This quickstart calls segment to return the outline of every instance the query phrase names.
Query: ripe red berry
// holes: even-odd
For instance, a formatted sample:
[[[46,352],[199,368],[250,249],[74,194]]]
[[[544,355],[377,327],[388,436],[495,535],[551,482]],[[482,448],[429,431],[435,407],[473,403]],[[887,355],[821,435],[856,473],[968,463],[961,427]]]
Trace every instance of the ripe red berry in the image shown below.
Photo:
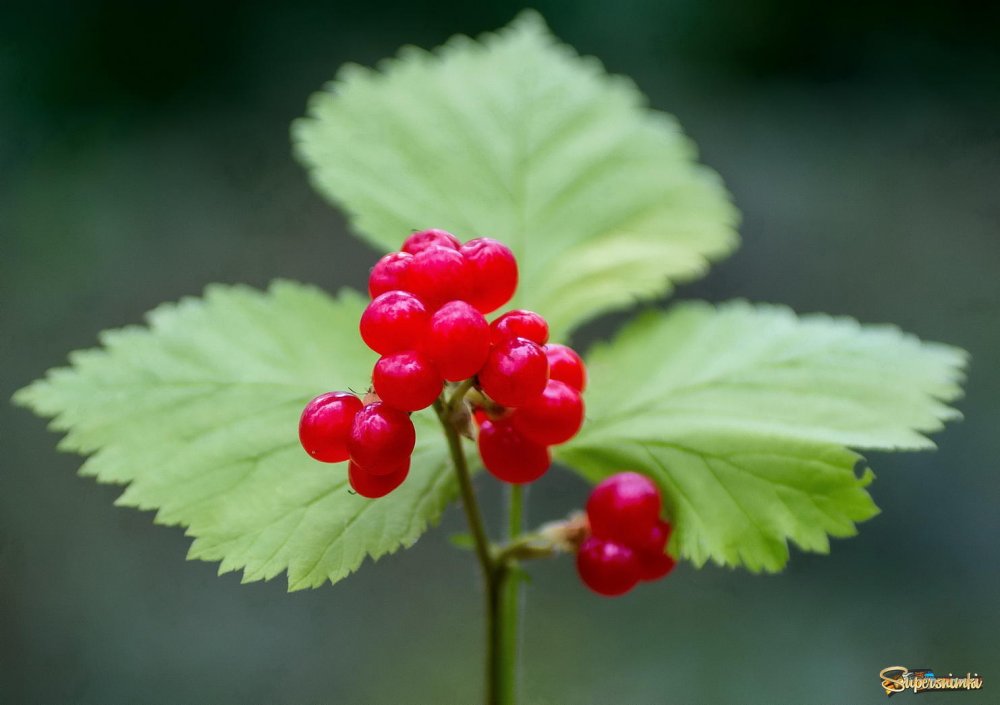
[[[471,291],[467,300],[484,314],[492,312],[507,303],[513,297],[518,281],[518,270],[516,260],[511,250],[498,241],[488,238],[476,238],[461,246],[460,250],[467,262],[471,278]]]
[[[584,416],[584,405],[580,393],[568,385],[557,380],[549,380],[542,394],[517,409],[511,416],[512,425],[526,437],[544,445],[554,445],[564,443],[576,435],[582,425]]]
[[[351,460],[348,466],[348,480],[355,492],[364,497],[373,499],[385,496],[399,486],[407,477],[410,467],[410,461],[408,457],[399,467],[385,474],[371,474]]]
[[[492,322],[490,327],[492,342],[498,343],[506,339],[517,337],[525,338],[543,346],[548,340],[549,334],[548,325],[544,318],[535,312],[517,309],[505,313]]]
[[[661,501],[659,490],[649,478],[634,472],[623,472],[608,477],[596,486],[587,501],[586,508],[592,534],[598,538],[615,541],[631,546],[642,545],[660,519]]]
[[[544,350],[550,365],[550,378],[562,381],[581,392],[585,390],[587,379],[585,363],[576,352],[567,346],[559,344],[549,344],[544,346]]]
[[[445,303],[455,300],[467,300],[470,288],[470,277],[466,261],[459,251],[439,245],[431,245],[415,254],[406,274],[406,289],[425,302],[426,306],[433,311]]]
[[[375,391],[383,402],[390,406],[403,411],[416,411],[430,406],[441,393],[443,386],[443,381],[430,359],[421,353],[414,351],[406,351],[384,356],[376,363],[373,373],[373,384]]]
[[[612,541],[590,536],[583,541],[578,552],[576,562],[579,576],[587,587],[598,594],[606,596],[616,596],[626,593],[636,585],[640,578],[640,567],[634,551],[626,546]]]
[[[414,348],[417,341],[421,340],[426,332],[430,316],[423,302],[412,294],[402,291],[390,291],[382,294],[369,303],[360,320],[360,333],[365,343],[376,352],[385,355]]]
[[[406,273],[413,258],[411,254],[404,252],[392,252],[382,257],[373,268],[370,274],[368,284],[369,294],[372,299],[388,291],[399,290],[404,290]]]
[[[391,407],[381,402],[376,402],[365,406],[356,414],[348,442],[351,460],[365,469],[368,473],[376,475],[391,474],[411,455],[415,446],[415,429],[407,413]]]
[[[665,553],[666,547],[672,528],[669,523],[659,520],[647,535],[646,540],[634,546],[640,565],[640,579],[647,581],[659,579],[670,573],[675,566],[675,560]]]
[[[434,363],[439,374],[449,381],[460,381],[474,376],[483,366],[490,352],[489,327],[483,314],[464,301],[453,301],[444,305],[434,313],[430,320],[427,334],[423,341],[423,350]]]
[[[540,346],[532,341],[522,338],[511,338],[494,346],[478,376],[478,380],[483,391],[498,404],[509,407],[519,407],[541,394],[548,380],[548,362]]]
[[[507,420],[494,420],[486,419],[482,421],[478,436],[478,448],[485,467],[489,472],[502,481],[518,484],[532,482],[542,476],[551,464],[551,456],[547,447],[532,441],[521,435]]]
[[[453,235],[445,230],[435,229],[430,229],[412,233],[403,243],[401,250],[414,255],[423,250],[433,245],[437,245],[453,249],[458,250],[461,245],[460,241]]]
[[[332,463],[347,460],[349,456],[347,441],[351,431],[356,413],[362,409],[362,402],[356,395],[346,392],[331,392],[316,397],[307,404],[301,415],[299,425],[299,436],[301,444],[308,454],[317,460]]]

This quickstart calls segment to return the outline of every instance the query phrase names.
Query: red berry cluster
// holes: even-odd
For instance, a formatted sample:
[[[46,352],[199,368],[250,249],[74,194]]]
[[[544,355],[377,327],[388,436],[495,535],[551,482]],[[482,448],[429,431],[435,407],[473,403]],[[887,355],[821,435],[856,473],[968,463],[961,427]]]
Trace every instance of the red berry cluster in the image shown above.
[[[584,419],[584,405],[581,395],[586,383],[586,371],[582,360],[571,348],[558,344],[547,344],[547,325],[541,317],[532,312],[516,310],[505,314],[493,322],[494,342],[490,357],[478,376],[480,388],[494,403],[477,408],[476,419],[479,426],[478,447],[482,461],[487,470],[500,480],[517,484],[532,482],[541,477],[551,465],[550,446],[565,443],[577,433]]]
[[[365,404],[354,394],[347,392],[331,392],[317,397],[307,404],[300,418],[299,435],[302,446],[314,459],[331,463],[349,460],[348,473],[349,482],[357,493],[370,498],[382,497],[400,485],[408,475],[411,455],[416,441],[415,430],[408,414],[378,401]]]
[[[664,552],[671,532],[671,525],[661,518],[662,501],[658,488],[645,476],[632,472],[622,472],[609,477],[596,486],[588,499],[586,510],[590,531],[580,546],[577,556],[577,569],[583,583],[596,593],[607,596],[621,595],[629,591],[640,581],[650,581],[665,577],[675,567],[675,561]]]
[[[350,459],[349,478],[353,489],[367,497],[382,497],[405,480],[416,436],[408,413],[431,406],[441,395],[445,385],[472,379],[479,393],[475,396],[479,451],[488,471],[507,482],[533,482],[551,465],[549,446],[568,441],[582,425],[584,410],[581,394],[587,379],[582,359],[568,347],[548,343],[548,325],[539,314],[522,310],[508,311],[489,323],[485,316],[510,301],[518,282],[518,267],[511,249],[491,238],[477,238],[462,244],[454,235],[442,230],[424,230],[410,235],[399,250],[378,260],[369,277],[370,302],[360,319],[360,334],[365,343],[381,356],[373,369],[372,384],[376,401],[365,405],[353,394],[335,392],[318,397],[308,404],[300,421],[300,439],[307,452],[319,461],[336,462]]]

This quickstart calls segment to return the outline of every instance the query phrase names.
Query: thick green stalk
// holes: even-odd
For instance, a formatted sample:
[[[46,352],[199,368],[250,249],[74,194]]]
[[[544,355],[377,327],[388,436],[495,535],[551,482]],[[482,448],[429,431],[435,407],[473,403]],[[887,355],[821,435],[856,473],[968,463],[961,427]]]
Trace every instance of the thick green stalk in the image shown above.
[[[493,633],[496,641],[493,647],[495,651],[498,701],[504,705],[513,705],[516,701],[517,679],[517,650],[516,646],[518,613],[517,608],[517,592],[519,588],[519,580],[509,564],[498,564],[493,587],[494,592],[491,598],[497,623]]]
[[[501,616],[503,623],[501,647],[505,666],[504,672],[508,675],[509,681],[506,685],[510,703],[515,703],[517,698],[519,655],[520,648],[519,639],[521,616],[520,600],[523,587],[519,574],[517,561],[510,559],[502,560],[503,574],[500,587],[501,595]],[[524,520],[524,502],[525,488],[521,485],[510,485],[508,493],[508,520],[507,533],[509,542],[513,542],[522,536]]]

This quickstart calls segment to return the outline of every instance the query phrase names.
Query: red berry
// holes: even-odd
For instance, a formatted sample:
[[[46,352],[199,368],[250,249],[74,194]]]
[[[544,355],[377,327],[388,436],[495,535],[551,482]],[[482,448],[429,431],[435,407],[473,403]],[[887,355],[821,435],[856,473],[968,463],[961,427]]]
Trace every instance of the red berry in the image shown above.
[[[640,566],[640,579],[646,581],[652,581],[660,579],[668,575],[676,567],[676,562],[672,557],[665,553],[654,554],[656,555],[639,554]]]
[[[634,472],[623,472],[608,477],[596,486],[589,497],[586,507],[592,534],[599,538],[617,541],[630,546],[642,545],[660,519],[661,501],[659,490],[649,478]]]
[[[460,249],[468,263],[471,279],[471,291],[467,300],[483,313],[489,313],[503,306],[513,297],[518,281],[518,270],[516,260],[511,250],[498,241],[488,238],[476,238],[462,245]]]
[[[464,301],[452,301],[439,308],[431,318],[427,334],[423,342],[423,350],[434,363],[440,375],[449,381],[460,381],[474,376],[482,367],[490,352],[489,327],[483,314]]]
[[[519,309],[506,312],[492,322],[490,326],[492,341],[498,343],[506,339],[517,337],[525,338],[543,346],[547,341],[549,336],[548,325],[544,318],[535,312]]]
[[[358,464],[371,474],[379,475],[390,474],[409,458],[415,446],[415,429],[407,413],[391,407],[381,402],[376,402],[365,406],[356,414],[348,442],[351,460]]]
[[[469,273],[465,259],[457,250],[437,245],[430,245],[414,255],[406,275],[406,289],[424,301],[429,309],[433,311],[449,301],[456,300],[467,300],[470,288]]]
[[[551,464],[551,456],[547,447],[532,441],[521,435],[507,420],[496,420],[484,419],[481,424],[478,437],[478,448],[485,467],[489,472],[502,481],[518,484],[532,482],[542,476]]]
[[[332,463],[347,460],[349,456],[347,441],[351,431],[356,413],[362,409],[362,402],[356,395],[346,392],[331,392],[316,397],[307,404],[301,415],[299,425],[299,436],[301,444],[308,454],[319,461]]]
[[[404,252],[392,252],[382,257],[373,268],[370,274],[368,284],[369,294],[372,299],[388,291],[405,289],[405,276],[413,258],[411,254]]]
[[[550,378],[562,381],[581,392],[585,390],[587,379],[586,368],[584,362],[576,352],[567,346],[559,344],[547,344],[544,348],[550,367]]]
[[[548,380],[548,362],[542,349],[538,344],[523,338],[513,338],[504,341],[493,347],[486,362],[478,375],[478,380],[483,391],[494,401],[502,406],[519,407],[541,394]]]
[[[375,391],[383,402],[390,406],[403,411],[416,411],[430,406],[441,393],[443,386],[443,381],[429,358],[419,352],[405,351],[382,357],[375,365],[373,373],[373,384]]]
[[[423,250],[433,245],[437,245],[456,250],[458,250],[461,244],[459,240],[453,235],[445,230],[435,229],[430,229],[412,233],[403,243],[401,250],[414,255]]]
[[[568,385],[557,380],[549,380],[542,394],[520,407],[512,414],[511,419],[515,428],[528,438],[544,445],[554,445],[566,442],[578,432],[583,422],[584,414],[584,404],[579,392]]]
[[[616,596],[626,593],[636,585],[640,578],[640,566],[635,554],[628,546],[591,536],[583,541],[578,552],[576,563],[579,576],[586,586],[596,593],[606,596]]]
[[[666,547],[672,528],[669,523],[659,520],[648,534],[645,541],[634,546],[640,565],[640,578],[647,581],[659,579],[666,576],[675,566],[675,560],[665,553]]]
[[[426,333],[430,316],[424,304],[412,294],[402,291],[390,291],[382,294],[369,303],[360,320],[360,333],[365,343],[376,352],[385,355],[414,348],[416,343],[422,339]]]
[[[663,553],[672,532],[672,526],[666,521],[662,519],[658,519],[646,534],[641,541],[635,544],[633,548],[641,554],[648,553],[650,554]]]
[[[410,461],[408,457],[401,465],[385,474],[373,474],[368,472],[363,468],[352,461],[348,464],[348,479],[355,492],[364,497],[373,499],[381,497],[386,495],[398,487],[407,477],[410,467]]]

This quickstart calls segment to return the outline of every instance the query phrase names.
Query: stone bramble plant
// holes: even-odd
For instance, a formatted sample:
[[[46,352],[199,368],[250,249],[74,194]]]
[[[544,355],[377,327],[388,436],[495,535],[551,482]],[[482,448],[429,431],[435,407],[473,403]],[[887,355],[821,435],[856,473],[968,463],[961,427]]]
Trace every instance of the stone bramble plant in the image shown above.
[[[318,190],[346,211],[356,234],[388,254],[373,267],[368,298],[346,289],[334,297],[310,286],[280,280],[264,292],[241,286],[210,286],[203,297],[161,306],[148,315],[147,325],[104,332],[100,348],[72,353],[69,367],[53,370],[14,396],[66,434],[59,448],[87,455],[80,473],[125,487],[118,504],[156,512],[156,523],[183,526],[193,539],[189,557],[220,563],[220,573],[241,570],[245,583],[286,573],[290,591],[336,583],[371,559],[411,546],[453,500],[461,500],[482,574],[487,606],[486,701],[511,704],[515,698],[519,580],[525,562],[571,552],[583,584],[606,596],[667,575],[677,559],[778,572],[789,559],[789,544],[820,553],[878,512],[866,488],[875,477],[858,451],[931,449],[927,435],[960,415],[947,404],[959,396],[966,353],[953,347],[920,341],[895,328],[741,302],[684,304],[642,312],[582,358],[564,344],[575,327],[600,314],[665,297],[674,283],[696,278],[736,247],[736,212],[716,175],[694,161],[694,149],[670,116],[649,109],[635,86],[554,40],[537,14],[525,13],[507,28],[476,41],[458,36],[433,53],[408,47],[375,70],[349,65],[310,103],[308,116],[293,124],[295,150]],[[597,485],[584,509],[530,531],[523,526],[524,484],[542,477],[553,462]],[[474,488],[495,478],[509,486],[506,536],[491,539]],[[364,398],[330,389],[368,389]]]

